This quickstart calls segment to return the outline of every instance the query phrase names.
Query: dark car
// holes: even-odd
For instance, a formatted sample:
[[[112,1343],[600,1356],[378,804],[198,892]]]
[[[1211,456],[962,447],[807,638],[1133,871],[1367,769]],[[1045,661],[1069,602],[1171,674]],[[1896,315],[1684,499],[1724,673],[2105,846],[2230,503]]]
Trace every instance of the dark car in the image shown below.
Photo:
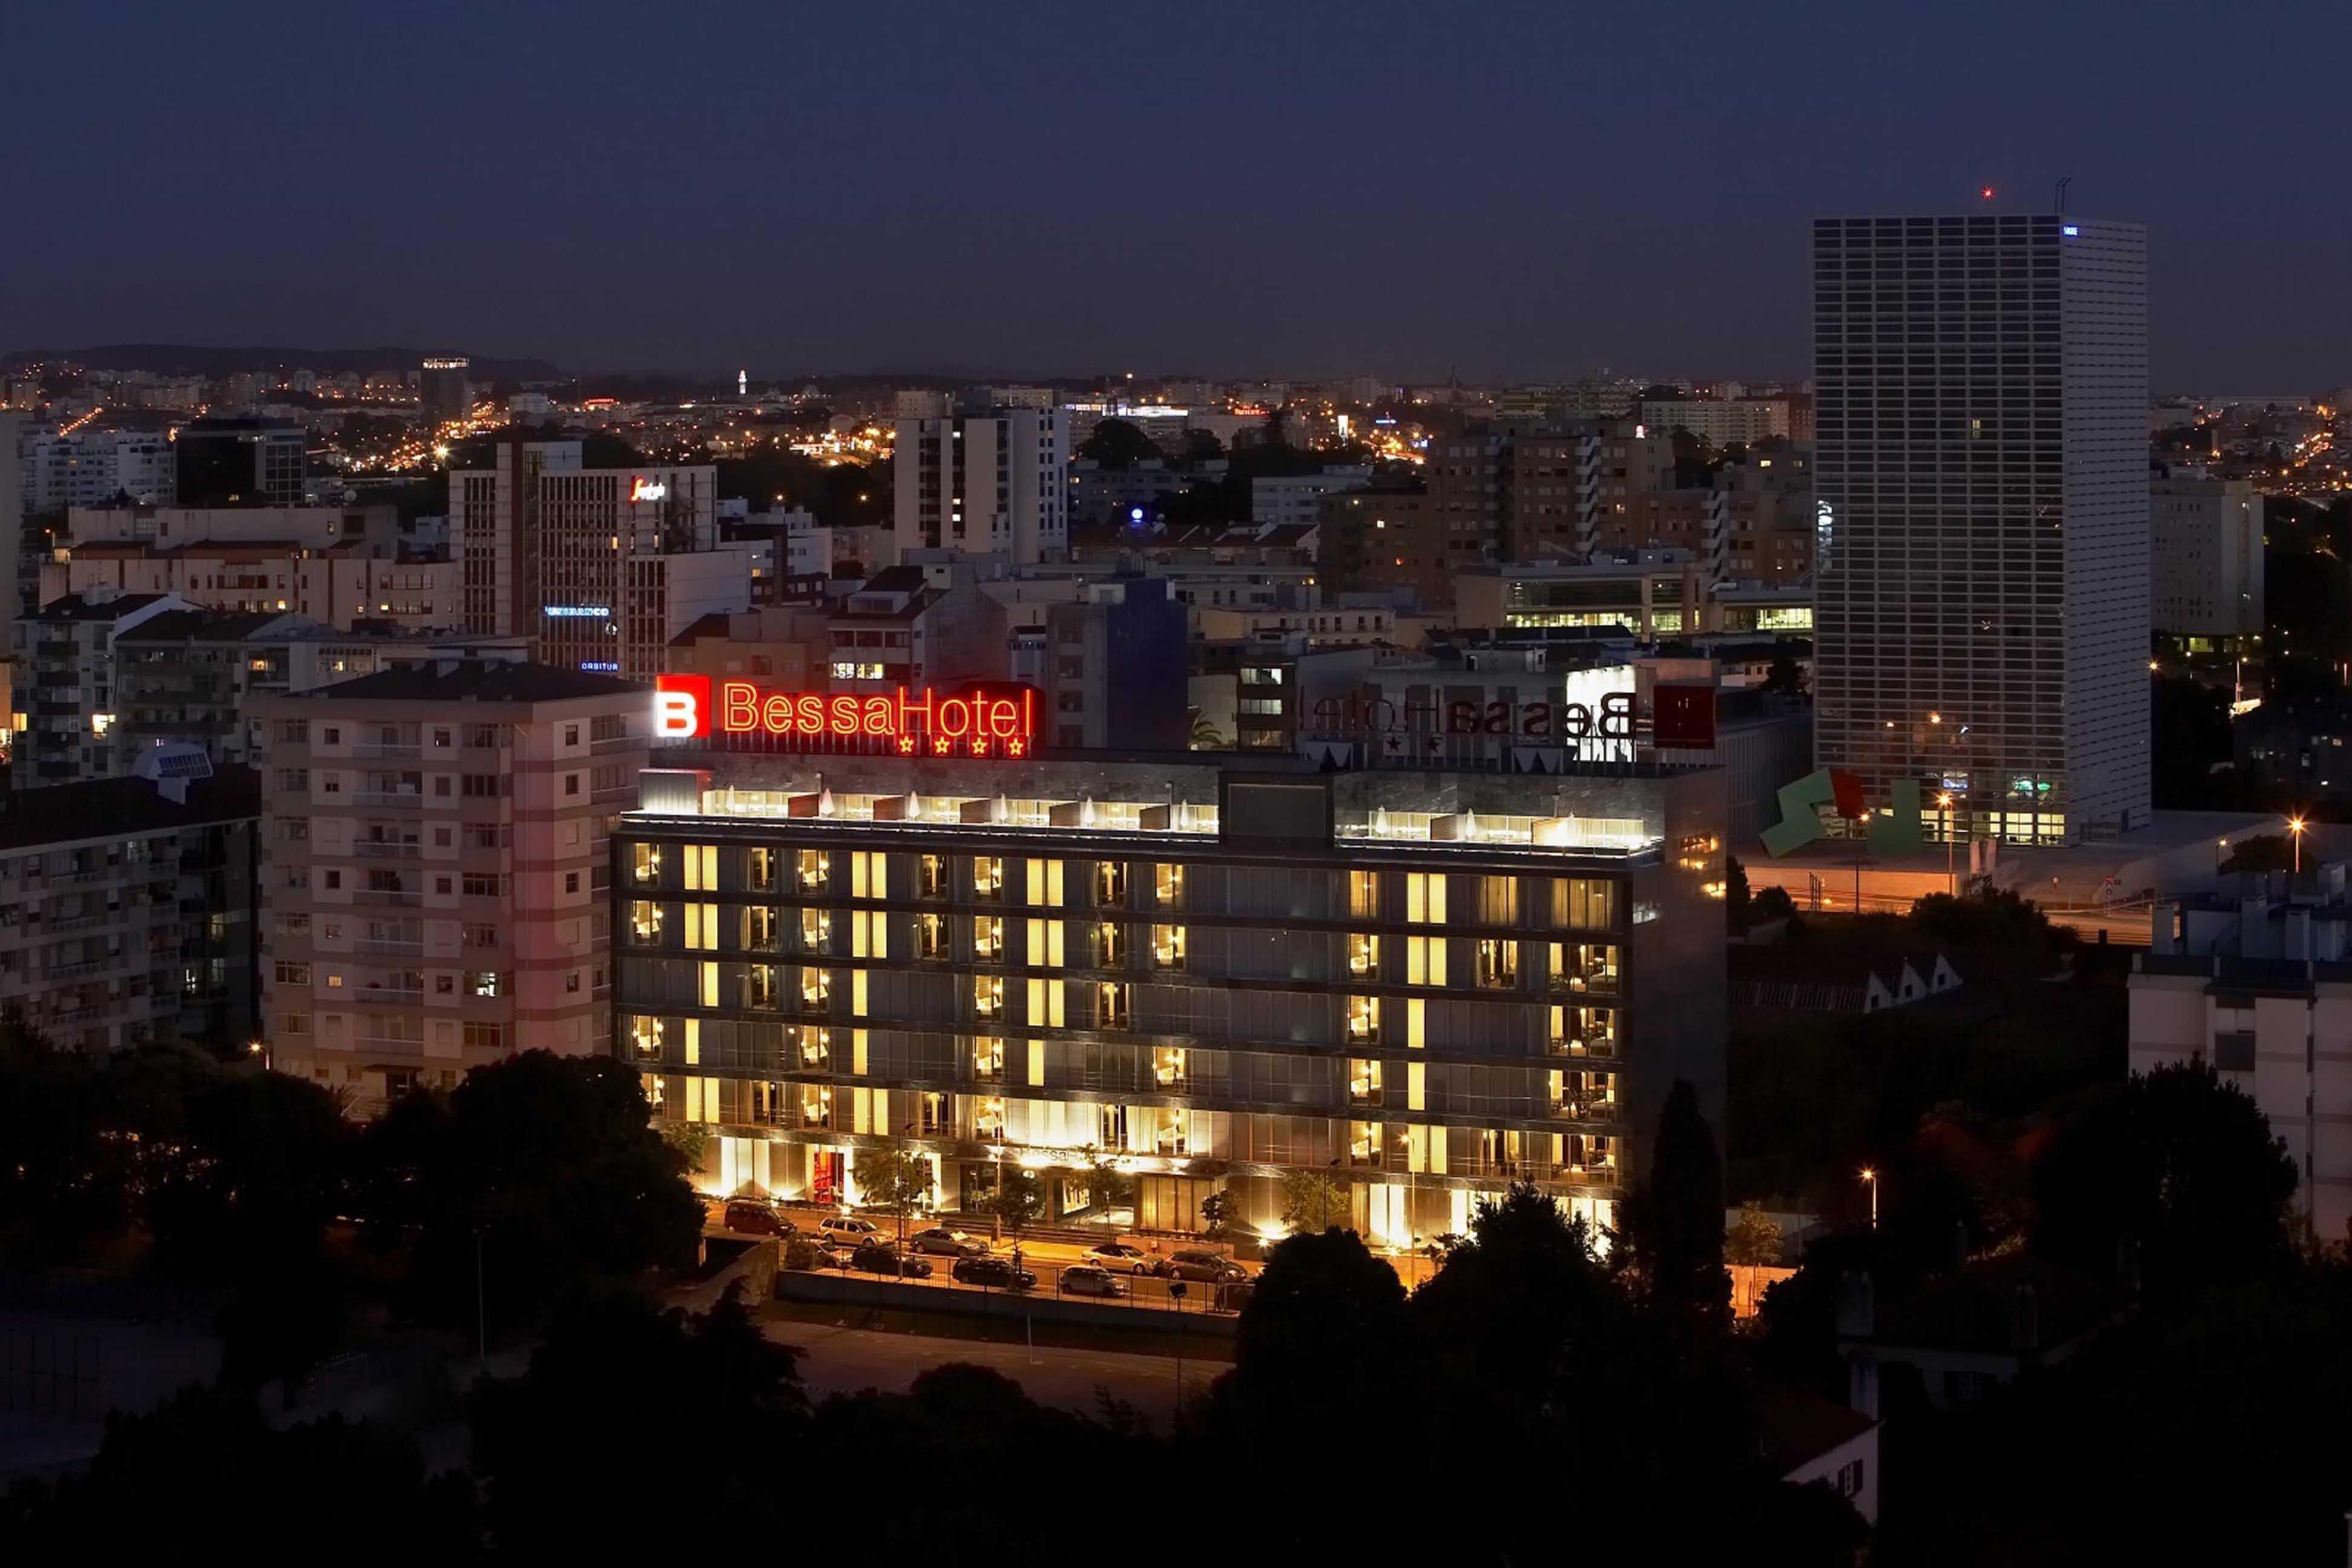
[[[1068,1295],[1112,1298],[1123,1297],[1129,1294],[1129,1286],[1099,1265],[1080,1264],[1067,1267],[1061,1271],[1059,1283],[1062,1292]]]
[[[969,1258],[986,1255],[989,1250],[988,1243],[978,1237],[944,1226],[931,1226],[915,1233],[909,1239],[910,1248],[916,1252]]]
[[[1166,1277],[1181,1280],[1222,1284],[1248,1279],[1247,1271],[1223,1254],[1202,1248],[1183,1248],[1171,1252],[1162,1271]]]
[[[862,1271],[917,1279],[929,1279],[933,1273],[932,1266],[921,1258],[903,1255],[888,1243],[869,1243],[856,1247],[851,1258],[851,1267]]]
[[[965,1257],[958,1260],[951,1270],[954,1279],[967,1284],[1012,1289],[1026,1289],[1034,1286],[1037,1278],[1034,1272],[1015,1267],[1009,1259],[992,1256]]]
[[[1212,1307],[1217,1311],[1240,1312],[1247,1307],[1256,1287],[1255,1279],[1245,1279],[1220,1282],[1213,1287]]]
[[[796,1228],[792,1220],[782,1214],[771,1204],[761,1200],[738,1198],[729,1200],[725,1205],[721,1221],[722,1228],[738,1233],[782,1236],[792,1236]]]

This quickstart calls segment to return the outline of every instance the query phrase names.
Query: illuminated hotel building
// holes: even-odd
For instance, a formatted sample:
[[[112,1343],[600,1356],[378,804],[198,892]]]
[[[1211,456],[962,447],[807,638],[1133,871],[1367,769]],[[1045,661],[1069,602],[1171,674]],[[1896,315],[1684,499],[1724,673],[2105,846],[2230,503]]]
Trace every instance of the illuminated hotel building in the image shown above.
[[[859,1150],[908,1143],[931,1158],[940,1207],[975,1213],[1006,1163],[1045,1176],[1049,1222],[1094,1208],[1082,1170],[1095,1150],[1137,1177],[1136,1222],[1146,1229],[1198,1230],[1201,1200],[1221,1185],[1236,1190],[1249,1227],[1278,1230],[1285,1173],[1317,1172],[1342,1186],[1352,1223],[1383,1244],[1465,1231],[1475,1199],[1528,1179],[1604,1223],[1631,1176],[1673,1079],[1689,1078],[1719,1117],[1723,1077],[1722,778],[1715,770],[1572,764],[1553,776],[1402,767],[1330,772],[1303,758],[1170,753],[1027,754],[1016,697],[951,710],[930,698],[957,740],[907,729],[888,698],[824,698],[809,755],[704,748],[668,752],[612,837],[615,1053],[640,1069],[664,1119],[704,1123],[713,1134],[699,1185],[854,1202]],[[694,730],[731,700],[665,693],[665,725]],[[743,691],[731,711],[799,724],[800,707]],[[875,703],[869,740],[846,736],[839,702]]]
[[[2147,826],[2150,815],[2147,697],[2150,552],[2145,229],[2137,225],[2063,216],[1985,216],[1824,219],[1814,223],[1816,407],[1817,760],[1859,774],[1874,805],[1888,802],[1898,779],[1957,797],[1958,831],[2018,842],[2074,841]]]
[[[450,474],[450,546],[461,571],[463,628],[476,635],[529,635],[537,661],[562,668],[648,679],[666,670],[670,643],[703,616],[751,609],[755,551],[748,547],[723,547],[718,538],[715,468],[708,466],[601,469],[582,468],[580,442],[509,442],[497,447],[495,467]]]

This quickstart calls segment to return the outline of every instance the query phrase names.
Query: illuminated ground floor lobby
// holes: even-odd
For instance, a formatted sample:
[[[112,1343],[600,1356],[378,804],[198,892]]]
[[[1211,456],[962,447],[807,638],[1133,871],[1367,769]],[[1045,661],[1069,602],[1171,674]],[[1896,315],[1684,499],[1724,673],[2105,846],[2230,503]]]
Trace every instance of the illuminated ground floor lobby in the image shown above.
[[[1107,1226],[1173,1236],[1198,1235],[1207,1228],[1202,1202],[1222,1190],[1238,1199],[1231,1234],[1236,1241],[1270,1240],[1285,1234],[1286,1166],[1177,1156],[1114,1154],[1108,1164],[1132,1184],[1132,1196],[1116,1204],[1097,1189],[1081,1152],[882,1137],[838,1137],[810,1130],[711,1128],[694,1182],[714,1198],[753,1189],[784,1201],[856,1209],[866,1201],[856,1176],[860,1151],[908,1146],[928,1157],[934,1171],[930,1213],[987,1228],[990,1203],[1003,1169],[1026,1169],[1039,1180],[1045,1205],[1033,1224],[1045,1227]],[[1499,1196],[1514,1180],[1532,1180],[1559,1194],[1564,1212],[1603,1232],[1614,1221],[1614,1164],[1575,1171],[1564,1160],[1596,1157],[1591,1144],[1570,1134],[1454,1129],[1483,1153],[1491,1145],[1493,1157],[1473,1176],[1409,1169],[1411,1139],[1396,1139],[1396,1168],[1389,1168],[1386,1150],[1365,1149],[1357,1165],[1311,1166],[1338,1190],[1340,1221],[1377,1247],[1412,1248],[1467,1231],[1479,1202]]]

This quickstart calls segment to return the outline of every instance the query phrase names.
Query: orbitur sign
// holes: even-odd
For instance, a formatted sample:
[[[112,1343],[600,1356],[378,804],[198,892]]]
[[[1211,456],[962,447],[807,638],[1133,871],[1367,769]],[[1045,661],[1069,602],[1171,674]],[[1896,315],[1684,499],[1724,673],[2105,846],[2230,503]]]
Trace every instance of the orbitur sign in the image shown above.
[[[1029,755],[1034,745],[1036,693],[1027,687],[972,688],[948,694],[929,688],[866,694],[797,692],[769,689],[750,681],[687,675],[665,675],[656,679],[655,736],[661,739],[751,737],[809,743],[866,742],[906,755],[1021,758]]]

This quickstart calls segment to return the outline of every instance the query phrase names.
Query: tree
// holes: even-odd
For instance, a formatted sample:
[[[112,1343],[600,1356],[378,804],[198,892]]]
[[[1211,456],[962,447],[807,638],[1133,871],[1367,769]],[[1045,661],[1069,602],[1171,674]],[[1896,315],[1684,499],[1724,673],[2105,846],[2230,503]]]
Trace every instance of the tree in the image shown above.
[[[1129,1208],[1135,1204],[1137,1189],[1136,1178],[1117,1164],[1114,1158],[1094,1144],[1087,1144],[1081,1152],[1084,1160],[1083,1179],[1094,1205],[1102,1208]]]
[[[614,1060],[530,1051],[473,1069],[450,1093],[407,1095],[365,1131],[357,1205],[370,1243],[407,1258],[398,1303],[425,1321],[471,1326],[479,1304],[492,1328],[530,1323],[549,1304],[605,1281],[692,1264],[702,1223],[702,1205],[683,1176],[680,1154],[654,1130],[637,1073]]]
[[[1783,1233],[1778,1223],[1763,1212],[1759,1205],[1752,1202],[1742,1205],[1727,1234],[1725,1248],[1727,1260],[1738,1266],[1779,1266],[1783,1257]]]
[[[1240,1196],[1228,1188],[1221,1186],[1200,1201],[1199,1210],[1203,1225],[1202,1234],[1205,1239],[1214,1242],[1226,1240],[1241,1216]]]
[[[1943,893],[1929,894],[1915,901],[1905,922],[1916,932],[1957,946],[2006,949],[2035,953],[2073,942],[2073,931],[2054,926],[2035,902],[2006,889],[1986,889],[1960,898]]]
[[[1349,1199],[1343,1187],[1322,1171],[1300,1168],[1286,1169],[1280,1177],[1281,1221],[1299,1234],[1317,1234],[1335,1225],[1349,1212]]]
[[[1139,426],[1126,419],[1106,418],[1098,422],[1076,449],[1077,458],[1097,462],[1106,469],[1121,470],[1161,457],[1160,450]]]
[[[1727,919],[1729,931],[1735,934],[1744,932],[1750,921],[1752,910],[1751,890],[1744,866],[1735,855],[1727,858],[1726,899]]]
[[[2252,836],[2231,846],[2229,858],[2219,867],[2221,873],[2263,873],[2291,870],[2294,858],[2286,834]]]
[[[1776,1561],[1851,1562],[1854,1521],[1843,1507],[1815,1513],[1764,1464],[1741,1376],[1724,1337],[1692,1335],[1685,1317],[1651,1310],[1595,1253],[1591,1232],[1564,1214],[1554,1195],[1524,1184],[1477,1210],[1469,1237],[1454,1247],[1437,1275],[1408,1300],[1416,1346],[1430,1359],[1412,1402],[1440,1485],[1474,1471],[1494,1495],[1548,1499],[1543,1507],[1497,1510],[1479,1529],[1482,1561],[1538,1563],[1557,1554],[1557,1521],[1578,1517],[1581,1546],[1608,1554],[1641,1546],[1666,1561],[1700,1561],[1759,1534],[1773,1540]],[[1589,1417],[1601,1408],[1612,1413],[1604,1429]]]
[[[658,1125],[661,1137],[678,1155],[683,1170],[689,1173],[702,1171],[708,1161],[711,1140],[709,1129],[706,1123],[683,1121],[664,1121]]]
[[[1727,1323],[1729,1281],[1724,1268],[1724,1191],[1721,1163],[1712,1129],[1698,1109],[1696,1087],[1679,1079],[1672,1086],[1661,1111],[1648,1182],[1627,1199],[1627,1237],[1633,1263],[1649,1304],[1673,1315],[1715,1329]]]
[[[247,1393],[191,1385],[145,1414],[109,1415],[103,1440],[86,1469],[50,1485],[21,1483],[0,1507],[0,1556],[19,1563],[97,1562],[199,1563],[237,1561],[255,1553],[257,1486],[270,1487],[266,1531],[274,1540],[337,1541],[337,1555],[363,1565],[472,1561],[476,1557],[470,1490],[462,1480],[427,1479],[416,1446],[370,1423],[347,1423],[338,1416],[273,1431]]]
[[[2087,1097],[2060,1124],[2032,1170],[2034,1251],[2088,1272],[2111,1275],[2135,1259],[2151,1297],[2178,1296],[2205,1279],[2253,1279],[2273,1273],[2294,1253],[2288,1207],[2297,1184],[2297,1165],[2251,1097],[2200,1061],[2162,1067]]]
[[[1417,1474],[1419,1400],[1412,1394],[1422,1363],[1402,1280],[1393,1267],[1371,1255],[1356,1234],[1333,1229],[1291,1236],[1273,1247],[1235,1329],[1233,1371],[1214,1387],[1207,1415],[1216,1444],[1252,1480],[1265,1514],[1248,1522],[1266,1560],[1294,1559],[1337,1524],[1341,1434],[1381,1432],[1402,1473]]]
[[[1803,690],[1803,673],[1793,655],[1784,647],[1776,650],[1769,664],[1762,689],[1769,693],[1793,697],[1801,695]]]
[[[665,1509],[582,1508],[580,1479],[627,1453],[633,1479],[649,1497],[694,1498],[739,1526],[772,1530],[786,1523],[786,1500],[776,1480],[809,1457],[803,1451],[810,1410],[794,1349],[768,1341],[735,1283],[706,1314],[664,1311],[630,1292],[593,1292],[555,1311],[523,1377],[482,1387],[474,1403],[474,1464],[485,1486],[484,1521],[499,1555],[518,1561],[613,1560],[675,1544],[675,1517]]]
[[[1753,895],[1751,923],[1793,918],[1796,912],[1792,897],[1784,886],[1774,884]]]
[[[987,1211],[997,1216],[1017,1232],[1034,1221],[1046,1207],[1046,1194],[1042,1182],[1034,1173],[1017,1166],[1005,1167],[985,1204]]]
[[[1196,463],[1215,460],[1226,455],[1223,444],[1213,432],[1200,429],[1191,429],[1186,432],[1183,458],[1186,462]]]
[[[1231,742],[1198,708],[1188,709],[1189,731],[1188,749],[1215,751],[1231,749]]]
[[[901,1146],[859,1150],[853,1165],[853,1174],[865,1202],[898,1217],[900,1242],[904,1242],[907,1217],[931,1204],[934,1189],[934,1171],[929,1158],[918,1151]]]

